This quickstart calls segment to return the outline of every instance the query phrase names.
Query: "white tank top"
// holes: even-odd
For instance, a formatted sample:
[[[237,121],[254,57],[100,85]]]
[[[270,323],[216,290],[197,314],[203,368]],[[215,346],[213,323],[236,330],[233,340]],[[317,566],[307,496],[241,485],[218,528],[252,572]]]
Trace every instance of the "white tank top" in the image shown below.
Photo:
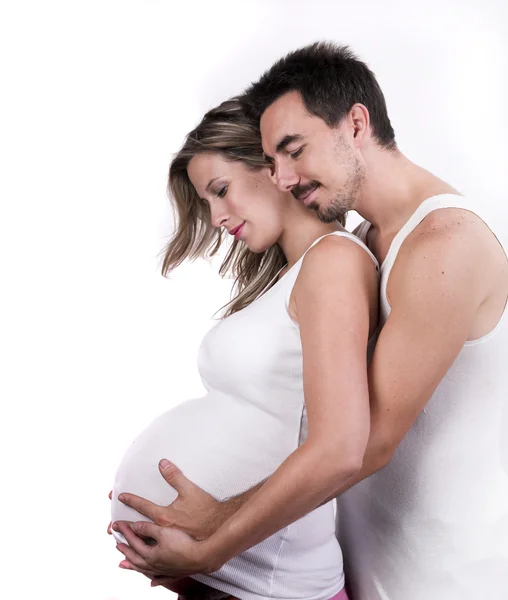
[[[168,457],[195,483],[220,500],[242,493],[270,476],[280,465],[306,439],[307,423],[303,389],[301,340],[298,326],[290,317],[288,311],[289,299],[303,261],[303,256],[286,274],[248,307],[222,320],[206,334],[200,349],[198,361],[200,373],[207,392],[204,397],[184,402],[156,419],[134,442],[121,463],[114,486],[112,508],[112,519],[147,520],[116,500],[120,491],[135,493],[165,506],[175,499],[176,493],[160,476],[156,465],[161,458]],[[264,541],[234,558],[213,574],[194,576],[200,581],[243,600],[278,599],[328,600],[344,587],[341,551],[335,535],[334,501],[318,508]],[[348,238],[365,249],[377,265],[376,258],[357,237],[345,232],[334,232],[338,236]]]
[[[338,536],[343,550],[346,577],[356,600],[508,600],[508,368],[508,308],[494,329],[482,338],[466,343],[446,375],[385,468],[358,484],[338,500]],[[381,269],[381,325],[391,313],[386,291],[390,272],[404,240],[430,212],[443,208],[463,208],[477,213],[465,199],[456,195],[438,195],[423,202],[394,239]],[[358,233],[364,240],[370,224],[364,223]]]

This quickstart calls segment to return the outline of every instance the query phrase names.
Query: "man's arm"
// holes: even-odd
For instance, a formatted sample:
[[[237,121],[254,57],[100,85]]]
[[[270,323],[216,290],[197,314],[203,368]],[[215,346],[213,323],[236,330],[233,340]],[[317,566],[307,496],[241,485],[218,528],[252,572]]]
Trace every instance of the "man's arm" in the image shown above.
[[[177,491],[177,498],[170,504],[166,506],[158,505],[142,497],[129,493],[122,492],[119,496],[119,500],[150,519],[159,526],[177,528],[199,541],[207,539],[230,517],[258,491],[264,483],[264,480],[252,488],[241,494],[224,501],[218,501],[212,496],[187,478],[177,466],[166,459],[162,459],[159,463],[159,469],[162,476],[168,484]]]
[[[404,244],[390,275],[388,293],[392,308],[390,315],[380,334],[369,369],[369,389],[371,409],[371,431],[362,468],[347,484],[337,491],[337,496],[386,465],[416,419],[453,363],[467,339],[479,308],[492,290],[492,285],[502,274],[492,257],[493,235],[478,218],[470,213],[449,209],[446,215],[431,215]]]

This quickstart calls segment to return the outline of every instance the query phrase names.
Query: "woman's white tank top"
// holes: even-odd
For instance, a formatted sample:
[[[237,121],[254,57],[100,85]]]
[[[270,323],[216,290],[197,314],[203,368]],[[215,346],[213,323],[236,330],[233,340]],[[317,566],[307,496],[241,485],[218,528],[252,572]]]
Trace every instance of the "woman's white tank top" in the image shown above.
[[[354,597],[363,600],[508,600],[508,307],[494,330],[482,338],[467,342],[386,467],[360,483],[338,499],[338,535],[343,550],[346,575]],[[477,207],[471,206],[466,199],[456,195],[439,195],[424,201],[394,239],[381,269],[380,316],[382,326],[391,311],[386,292],[389,275],[400,248],[407,237],[430,212],[446,208],[462,208],[478,214]],[[358,232],[364,240],[370,224],[365,222]]]
[[[156,419],[135,441],[124,458],[117,474],[113,499],[113,519],[147,520],[116,500],[120,491],[136,493],[162,505],[171,503],[177,494],[160,476],[157,467],[159,459],[167,457],[180,467],[186,476],[215,497],[222,500],[248,490],[272,474],[306,437],[306,418],[302,373],[302,351],[299,329],[288,313],[288,303],[305,254],[283,277],[246,308],[222,320],[206,334],[200,349],[198,360],[200,373],[207,393],[204,397],[185,402]],[[244,600],[278,599],[327,600],[343,589],[344,580],[341,551],[335,535],[334,502],[329,502],[257,545],[234,558],[213,574],[194,576],[200,581]],[[357,237],[345,232],[333,232],[363,247],[378,265],[376,259]]]

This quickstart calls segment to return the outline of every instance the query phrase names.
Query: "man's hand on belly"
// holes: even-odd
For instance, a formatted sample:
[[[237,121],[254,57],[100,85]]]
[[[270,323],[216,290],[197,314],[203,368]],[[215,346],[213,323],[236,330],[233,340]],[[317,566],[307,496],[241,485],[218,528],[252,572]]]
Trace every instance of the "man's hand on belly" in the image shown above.
[[[179,529],[199,541],[207,539],[244,504],[259,487],[253,488],[241,495],[224,502],[219,502],[201,488],[185,477],[178,467],[164,459],[159,462],[159,469],[165,481],[178,492],[178,496],[173,503],[167,506],[160,506],[133,494],[121,493],[119,497],[120,501],[152,520],[157,525]]]

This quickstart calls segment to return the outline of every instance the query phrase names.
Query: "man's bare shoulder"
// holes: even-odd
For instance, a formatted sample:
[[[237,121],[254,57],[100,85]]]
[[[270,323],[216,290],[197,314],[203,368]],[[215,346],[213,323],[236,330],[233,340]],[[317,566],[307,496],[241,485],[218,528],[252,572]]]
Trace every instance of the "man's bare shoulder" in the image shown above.
[[[416,255],[427,258],[435,257],[439,260],[461,259],[472,261],[472,263],[488,261],[492,259],[492,252],[495,248],[501,257],[504,253],[503,250],[494,234],[480,217],[471,211],[459,208],[445,208],[431,212],[414,230],[406,239],[402,245],[398,258],[399,263],[409,260]]]
[[[404,243],[406,247],[417,246],[421,244],[435,244],[440,246],[448,241],[451,245],[458,244],[462,241],[468,245],[482,245],[482,243],[497,242],[495,235],[481,218],[472,211],[461,208],[442,208],[429,213],[408,237]]]
[[[504,251],[494,234],[479,216],[468,210],[456,208],[447,208],[434,211],[427,216],[404,241],[394,264],[389,286],[390,299],[394,301],[399,289],[409,286],[415,290],[431,287],[438,289],[443,294],[469,293],[480,302],[493,293],[500,277],[506,277],[507,263]]]

